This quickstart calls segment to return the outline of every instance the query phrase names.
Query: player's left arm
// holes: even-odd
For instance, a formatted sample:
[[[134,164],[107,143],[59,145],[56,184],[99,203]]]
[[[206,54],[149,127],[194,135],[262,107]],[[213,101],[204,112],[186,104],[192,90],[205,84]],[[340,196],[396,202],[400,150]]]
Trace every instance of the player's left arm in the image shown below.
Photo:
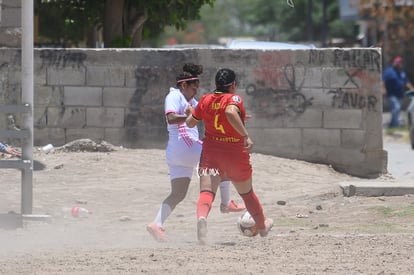
[[[241,113],[239,107],[235,105],[231,104],[226,107],[225,112],[226,117],[231,126],[244,138],[244,143],[246,148],[249,150],[253,147],[253,143],[249,136],[246,128],[241,118]]]
[[[186,122],[185,120],[186,124],[189,128],[193,128],[194,127],[198,124],[200,120],[197,120],[193,115],[189,115],[186,120]]]

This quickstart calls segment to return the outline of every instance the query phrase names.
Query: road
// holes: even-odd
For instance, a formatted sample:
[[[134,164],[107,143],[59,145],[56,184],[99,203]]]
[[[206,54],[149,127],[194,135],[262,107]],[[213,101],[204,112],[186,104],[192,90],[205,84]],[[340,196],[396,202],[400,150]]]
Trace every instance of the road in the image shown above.
[[[411,146],[408,142],[406,136],[394,138],[391,138],[385,135],[384,140],[384,148],[388,153],[388,171],[392,176],[398,180],[414,180],[414,171],[413,167],[414,163],[414,150],[411,149]]]

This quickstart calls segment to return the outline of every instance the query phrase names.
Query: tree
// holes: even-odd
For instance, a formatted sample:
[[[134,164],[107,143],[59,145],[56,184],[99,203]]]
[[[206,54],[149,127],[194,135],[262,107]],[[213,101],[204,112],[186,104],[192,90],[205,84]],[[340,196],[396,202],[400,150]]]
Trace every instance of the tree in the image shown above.
[[[285,0],[216,0],[213,9],[205,6],[200,10],[201,17],[200,21],[204,29],[205,36],[204,40],[211,44],[218,43],[217,39],[220,37],[251,37],[261,40],[289,42],[304,42],[311,38],[315,41],[322,41],[323,16],[322,1],[318,0],[298,0],[294,1],[294,7],[289,6]],[[341,21],[339,14],[339,1],[326,1],[327,10],[328,39],[335,37],[343,38],[346,40],[355,40],[354,27],[354,23]],[[313,24],[311,29],[308,29],[308,6],[312,2],[311,16]],[[170,37],[175,36],[172,31],[168,29]]]
[[[40,18],[45,17],[48,21],[42,19],[39,25],[41,33],[51,27],[56,31],[48,33],[56,39],[58,30],[66,36],[78,41],[79,35],[74,34],[73,30],[78,33],[81,26],[88,26],[88,28],[96,28],[103,27],[104,47],[140,47],[144,39],[156,36],[163,30],[165,26],[172,25],[179,29],[185,28],[188,20],[199,19],[199,9],[205,4],[212,6],[215,0],[194,0],[190,1],[178,0],[69,0],[37,0],[36,4],[36,9]],[[54,12],[52,17],[48,17],[49,12]],[[51,18],[60,22],[50,22]]]
[[[287,5],[285,1],[260,0],[256,0],[250,5],[246,5],[240,10],[241,18],[245,19],[245,25],[250,26],[253,32],[257,35],[267,38],[272,41],[296,41],[294,42],[306,41],[308,36],[307,19],[308,5],[311,1],[300,0],[302,1],[294,1],[294,7]],[[353,23],[347,22],[341,22],[339,14],[339,1],[326,1],[327,5],[327,17],[328,33],[329,37],[353,38]],[[313,32],[311,36],[317,41],[321,41],[323,32],[323,1],[312,1],[312,8],[311,13],[313,25]]]
[[[99,28],[102,21],[101,11],[103,7],[102,1],[74,0],[66,1],[44,0],[35,0],[35,14],[38,19],[40,42],[58,44],[64,47],[68,47],[72,45],[78,45],[80,41],[85,40],[85,36],[89,36],[93,33],[95,28]]]
[[[390,63],[394,56],[398,55],[403,57],[405,64],[412,64],[414,61],[414,54],[413,50],[414,44],[414,33],[411,31],[414,26],[414,8],[409,1],[379,0],[359,0],[360,16],[366,21],[368,26],[367,35],[371,46],[381,47],[385,66]],[[407,65],[406,71],[410,79],[414,79],[414,69]]]

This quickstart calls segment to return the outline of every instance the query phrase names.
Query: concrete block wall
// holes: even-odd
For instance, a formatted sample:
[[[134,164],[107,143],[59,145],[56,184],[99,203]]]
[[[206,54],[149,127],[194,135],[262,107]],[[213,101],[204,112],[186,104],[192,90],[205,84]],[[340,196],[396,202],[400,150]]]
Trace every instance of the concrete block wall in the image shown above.
[[[35,119],[35,145],[53,144],[58,146],[79,138],[89,138],[127,147],[149,147],[164,148],[168,137],[163,112],[164,98],[170,86],[175,86],[175,78],[186,61],[204,65],[204,72],[201,76],[201,88],[198,96],[213,90],[215,73],[220,68],[227,67],[236,71],[238,78],[237,92],[243,97],[247,111],[252,117],[247,123],[250,135],[255,143],[254,151],[278,156],[328,164],[341,171],[363,177],[376,177],[386,171],[386,153],[383,149],[382,136],[381,53],[377,48],[348,49],[333,48],[306,50],[246,50],[210,49],[35,49]],[[0,102],[19,102],[20,90],[20,53],[18,49],[0,49]],[[0,120],[0,126],[6,122]]]
[[[21,43],[21,0],[0,0],[0,47],[20,47]]]

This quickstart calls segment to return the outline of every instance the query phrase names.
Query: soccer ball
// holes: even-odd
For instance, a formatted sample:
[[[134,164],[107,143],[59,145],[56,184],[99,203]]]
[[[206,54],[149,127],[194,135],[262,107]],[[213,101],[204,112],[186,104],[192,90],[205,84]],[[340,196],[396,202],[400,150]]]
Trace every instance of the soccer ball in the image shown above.
[[[250,213],[246,211],[239,217],[237,222],[237,226],[240,232],[243,236],[252,237],[256,236],[258,234],[258,230],[256,226],[256,224],[253,218],[250,214]]]

